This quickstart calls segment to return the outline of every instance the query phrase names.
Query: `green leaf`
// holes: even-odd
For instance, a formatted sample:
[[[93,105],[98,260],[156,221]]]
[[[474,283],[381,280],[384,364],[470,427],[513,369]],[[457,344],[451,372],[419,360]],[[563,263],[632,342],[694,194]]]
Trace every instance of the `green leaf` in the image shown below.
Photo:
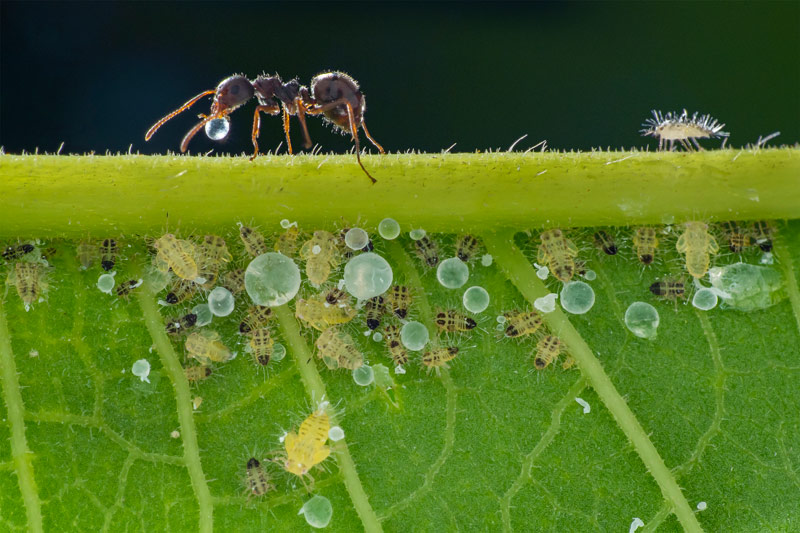
[[[774,258],[789,297],[766,309],[748,312],[717,308],[704,313],[687,304],[655,301],[647,288],[658,277],[684,271],[673,235],[663,237],[656,264],[643,268],[631,249],[631,224],[644,223],[800,217],[798,150],[721,151],[698,154],[648,153],[422,155],[364,159],[380,183],[372,187],[350,158],[267,158],[253,165],[239,159],[193,158],[2,156],[0,231],[9,243],[40,237],[39,248],[55,246],[45,299],[28,312],[9,283],[0,310],[0,530],[171,530],[231,531],[300,530],[307,526],[297,510],[312,496],[298,479],[270,461],[284,431],[295,428],[325,396],[346,435],[315,475],[311,493],[328,497],[334,508],[331,531],[532,530],[625,530],[639,517],[650,531],[793,530],[800,528],[800,397],[796,394],[800,360],[800,221],[776,224]],[[277,309],[272,329],[289,353],[263,371],[252,364],[237,327],[249,300],[240,294],[235,313],[210,325],[239,356],[216,367],[210,379],[192,386],[183,376],[184,347],[164,332],[164,318],[181,312],[161,307],[149,272],[150,255],[144,241],[169,229],[183,235],[209,231],[224,235],[239,267],[247,263],[234,223],[255,221],[266,234],[277,234],[281,217],[299,221],[304,231],[356,223],[370,231],[377,251],[392,264],[396,282],[411,285],[415,299],[410,316],[432,329],[435,308],[461,308],[462,290],[445,290],[414,255],[408,234],[391,243],[378,237],[374,227],[384,215],[399,219],[405,231],[424,226],[440,245],[444,257],[453,253],[454,235],[466,229],[479,235],[494,264],[471,263],[469,284],[486,288],[492,299],[472,333],[448,338],[461,349],[448,370],[428,374],[417,358],[404,375],[390,372],[393,389],[357,386],[347,370],[330,371],[314,356],[314,334],[294,320],[293,303]],[[537,233],[541,226],[584,227],[567,231],[594,272],[595,305],[586,315],[546,314],[545,325],[562,339],[578,365],[565,371],[559,363],[537,372],[530,361],[536,340],[510,340],[497,331],[495,317],[512,308],[531,308],[534,300],[561,285],[535,276]],[[74,255],[77,240],[118,237],[122,251],[115,280],[148,279],[127,301],[97,290],[98,267],[82,271]],[[634,301],[651,302],[662,320],[655,340],[635,338],[624,326],[624,310]],[[262,459],[277,489],[262,498],[247,497],[244,486],[245,463],[252,456]],[[366,329],[361,315],[347,328],[370,363],[393,367],[382,344],[360,334]],[[621,253],[608,257],[592,245],[592,227],[601,225],[617,236]],[[761,252],[730,253],[718,228],[721,251],[713,263],[759,262]],[[131,364],[142,357],[152,364],[148,384],[131,374]],[[203,298],[178,306],[184,313]],[[586,414],[576,397],[590,404]],[[305,283],[300,294],[316,292]]]

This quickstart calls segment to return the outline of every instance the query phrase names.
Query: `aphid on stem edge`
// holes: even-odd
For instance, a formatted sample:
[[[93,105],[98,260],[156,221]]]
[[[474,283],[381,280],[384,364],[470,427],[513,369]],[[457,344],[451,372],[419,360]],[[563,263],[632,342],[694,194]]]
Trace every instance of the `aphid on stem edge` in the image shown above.
[[[572,241],[566,238],[561,230],[555,228],[543,232],[540,236],[541,244],[539,245],[537,259],[539,263],[547,264],[554,276],[559,280],[565,283],[571,280],[575,272],[575,262],[574,258],[578,255],[578,250]]]
[[[729,133],[721,131],[725,124],[721,124],[709,115],[700,115],[696,111],[690,118],[685,108],[681,114],[670,112],[663,114],[659,111],[652,110],[653,118],[646,119],[640,132],[644,136],[653,136],[659,139],[658,150],[663,150],[665,146],[665,141],[669,141],[669,151],[673,150],[675,141],[679,142],[688,151],[693,151],[693,147],[685,141],[690,140],[698,150],[702,150],[696,139],[701,138],[717,138],[728,137]]]

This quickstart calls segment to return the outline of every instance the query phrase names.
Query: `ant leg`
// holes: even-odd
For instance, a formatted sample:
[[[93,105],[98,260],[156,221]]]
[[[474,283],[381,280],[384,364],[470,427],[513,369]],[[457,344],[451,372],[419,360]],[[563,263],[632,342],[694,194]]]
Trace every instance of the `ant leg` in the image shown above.
[[[290,136],[290,116],[287,109],[285,103],[283,106],[283,122],[285,135],[287,143],[288,151],[288,155],[293,155],[293,151]]]
[[[361,126],[363,129],[367,137],[371,142],[379,151],[381,154],[385,154],[385,152],[383,148],[370,134],[363,119],[362,118]]]
[[[151,127],[146,133],[145,140],[148,142],[155,132],[166,122],[175,116],[186,110],[203,97],[215,93],[215,90],[207,90],[196,96],[181,106],[181,107],[164,117]]]
[[[369,178],[373,184],[378,181],[373,177],[370,174],[363,165],[360,158],[360,145],[358,137],[358,132],[355,121],[354,116],[352,105],[348,102],[346,102],[347,112],[348,110],[348,116],[351,132],[355,145],[357,160],[362,169]]]
[[[251,139],[254,146],[254,152],[249,161],[253,161],[257,156],[259,152],[257,138],[260,132],[260,112],[269,113],[273,115],[279,112],[279,108],[275,106],[260,105],[255,108],[254,117]]]
[[[295,104],[297,108],[297,116],[302,128],[304,137],[304,146],[307,150],[312,147],[312,142],[309,135],[305,118],[306,109],[305,105],[300,97],[295,97]]]

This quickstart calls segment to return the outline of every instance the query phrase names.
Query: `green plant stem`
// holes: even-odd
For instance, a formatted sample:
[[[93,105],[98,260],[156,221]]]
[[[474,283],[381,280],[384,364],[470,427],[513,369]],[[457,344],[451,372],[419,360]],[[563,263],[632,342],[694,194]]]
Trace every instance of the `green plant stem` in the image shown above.
[[[264,156],[251,163],[246,157],[0,155],[0,237],[84,236],[90,233],[154,234],[164,230],[205,231],[242,221],[276,225],[281,218],[296,220],[305,227],[329,227],[343,218],[373,226],[389,215],[405,225],[424,226],[428,231],[481,230],[509,227],[523,229],[541,225],[584,226],[677,222],[699,218],[706,220],[788,219],[800,217],[800,149],[719,150],[696,153],[638,152],[426,154],[394,154],[364,157],[364,163],[379,182],[372,186],[351,156]]]
[[[18,478],[20,490],[27,516],[28,529],[32,532],[39,532],[43,531],[41,508],[33,469],[31,452],[28,448],[25,434],[24,409],[10,337],[2,298],[0,298],[0,377],[2,385],[3,399],[7,409],[7,417],[11,435],[10,440],[12,459]]]
[[[690,532],[703,531],[675,479],[624,399],[620,394],[589,347],[561,310],[557,309],[543,316],[544,320],[550,330],[561,338],[578,364],[589,385],[593,388],[629,440],[660,488],[665,499],[671,506],[684,530]],[[513,242],[514,232],[488,233],[483,236],[484,243],[498,265],[531,305],[535,300],[548,294],[548,290],[536,275],[535,270]]]

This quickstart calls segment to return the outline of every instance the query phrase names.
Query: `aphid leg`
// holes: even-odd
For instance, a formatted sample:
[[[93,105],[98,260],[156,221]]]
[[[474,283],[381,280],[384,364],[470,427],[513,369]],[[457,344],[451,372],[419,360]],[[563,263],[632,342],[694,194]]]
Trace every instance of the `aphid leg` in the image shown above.
[[[363,129],[367,137],[371,142],[379,151],[381,154],[385,154],[385,152],[383,148],[370,134],[363,119],[362,118],[361,126]]]
[[[304,148],[308,149],[312,147],[312,142],[309,135],[307,125],[305,118],[306,109],[307,109],[303,103],[302,98],[298,96],[295,99],[295,105],[297,109],[297,116],[300,123],[303,131],[304,141]]]
[[[698,151],[705,151],[705,150],[698,142],[695,137],[691,137],[690,139]]]
[[[148,142],[155,132],[166,122],[190,107],[200,99],[208,95],[215,93],[215,90],[208,90],[201,93],[185,103],[179,108],[161,119],[148,130],[145,136],[145,140]]]
[[[254,117],[251,139],[254,147],[254,153],[250,159],[251,161],[255,159],[259,152],[259,148],[257,138],[260,132],[260,113],[263,112],[274,115],[280,112],[280,109],[276,106],[259,105],[255,108]],[[289,152],[291,155],[291,144],[289,144]],[[288,128],[287,130],[287,141],[288,139]]]
[[[686,141],[685,139],[679,139],[679,141],[684,148],[689,152],[693,152],[694,150]]]

